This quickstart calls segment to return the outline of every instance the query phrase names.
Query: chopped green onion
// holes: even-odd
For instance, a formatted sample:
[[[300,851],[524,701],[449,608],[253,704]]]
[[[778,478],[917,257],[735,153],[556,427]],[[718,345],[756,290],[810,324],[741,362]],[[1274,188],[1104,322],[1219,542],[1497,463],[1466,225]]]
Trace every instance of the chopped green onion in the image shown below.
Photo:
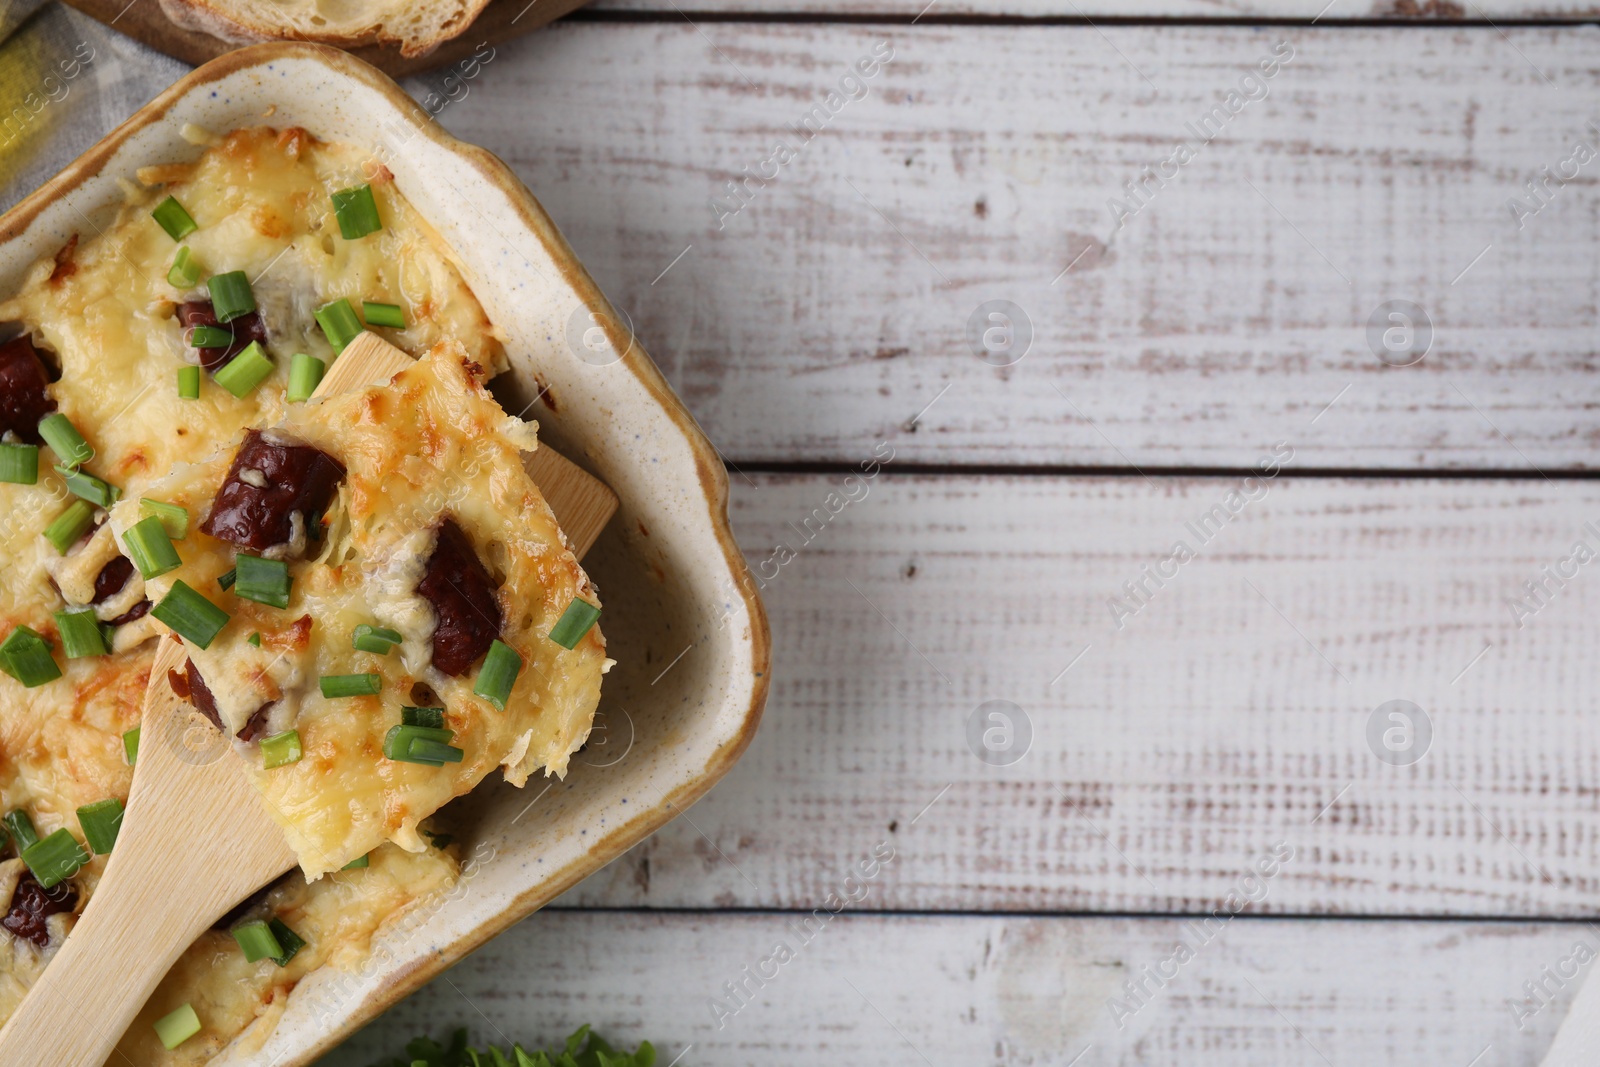
[[[277,917],[268,920],[269,927],[283,949],[283,954],[274,958],[274,962],[280,967],[286,967],[292,958],[305,946],[306,942]]]
[[[71,502],[65,511],[53,521],[45,531],[44,535],[61,555],[65,555],[87,530],[93,522],[94,508],[84,500],[78,499]]]
[[[257,648],[261,648],[261,636],[259,632],[252,632],[247,638],[247,643]]]
[[[402,706],[402,724],[433,729],[445,729],[445,709],[441,707],[424,707]]]
[[[28,688],[33,688],[58,678],[62,675],[59,667],[54,660],[48,642],[37,632],[25,625],[18,625],[0,646],[0,658],[7,672]]]
[[[322,695],[328,698],[336,698],[378,694],[382,687],[382,678],[377,672],[345,675],[325,675],[320,677],[319,682]]]
[[[331,193],[331,199],[341,234],[347,240],[358,239],[383,228],[370,184]]]
[[[214,380],[238,399],[246,396],[272,373],[274,365],[258,342],[253,341],[225,366],[215,372]]]
[[[242,598],[280,608],[288,607],[291,582],[287,563],[281,560],[270,560],[251,555],[240,553],[236,559],[234,594]]]
[[[284,950],[273,933],[268,923],[263,919],[239,925],[230,932],[243,951],[247,962],[253,963],[263,959],[274,959],[284,954]]]
[[[31,485],[37,483],[39,446],[27,444],[0,443],[0,482]]]
[[[404,313],[400,306],[393,304],[363,301],[363,317],[369,326],[380,326],[404,329],[406,325]]]
[[[352,642],[354,648],[386,656],[393,647],[402,642],[402,635],[395,630],[363,623],[354,628]]]
[[[237,270],[209,277],[207,285],[212,301],[212,311],[219,323],[226,323],[256,310],[257,306],[249,281],[244,271]]]
[[[477,676],[472,692],[486,699],[503,711],[522,665],[522,658],[507,645],[497,639],[492,643]]]
[[[289,730],[264,739],[260,742],[264,769],[270,769],[295,763],[301,759],[303,754],[300,736],[296,730]]]
[[[43,417],[38,425],[38,432],[65,466],[76,467],[92,459],[95,453],[69,419],[59,411]]]
[[[150,213],[170,237],[177,242],[197,229],[197,225],[183,206],[174,197],[169,196]]]
[[[205,650],[230,619],[229,614],[203,597],[180,579],[174,582],[172,589],[149,613],[191,643]]]
[[[130,767],[135,766],[138,754],[141,728],[136,727],[123,734],[123,742],[126,761]]]
[[[89,861],[90,856],[68,830],[62,828],[22,850],[21,857],[43,889],[49,889],[68,878]]]
[[[315,318],[335,352],[340,352],[365,329],[362,325],[348,299],[342,298],[324,306],[315,312]]]
[[[340,869],[346,871],[360,869],[367,869],[370,865],[370,852],[354,859],[345,865]]]
[[[226,590],[232,588],[235,583],[237,575],[237,569],[233,568],[221,575],[217,579],[217,583],[221,589]]]
[[[77,808],[77,815],[87,843],[96,855],[107,855],[111,853],[123,820],[124,808],[122,801],[116,798],[108,798]]]
[[[185,539],[189,523],[189,515],[186,508],[172,503],[141,497],[139,501],[142,514],[146,517],[158,518],[171,539]]]
[[[99,478],[77,469],[56,465],[54,469],[64,480],[69,491],[76,496],[102,508],[110,508],[122,494],[120,489]]]
[[[592,627],[599,617],[602,609],[579,598],[574,598],[549,634],[550,639],[568,649],[573,649]]]
[[[189,332],[188,342],[191,347],[203,349],[210,348],[226,348],[233,343],[235,337],[233,331],[217,326],[200,325],[192,328]]]
[[[144,579],[148,580],[171,571],[181,565],[181,560],[171,541],[167,527],[159,515],[149,515],[133,525],[123,535],[123,542],[131,559]]]
[[[166,1050],[172,1050],[200,1032],[202,1025],[197,1014],[191,1004],[186,1004],[158,1020],[152,1025]]]
[[[86,607],[74,610],[62,611],[53,613],[59,630],[63,651],[67,659],[106,655],[109,651],[93,609]]]
[[[194,260],[191,250],[188,246],[180,246],[168,271],[167,282],[175,288],[185,290],[192,289],[199,283],[200,265]]]
[[[323,360],[303,353],[295,353],[292,358],[287,398],[288,402],[301,402],[310,399],[325,373],[326,365]]]
[[[178,394],[181,399],[198,399],[200,392],[200,368],[196,366],[183,366],[178,369],[177,375]]]
[[[451,746],[448,742],[453,739],[452,730],[402,724],[393,727],[387,732],[383,745],[383,753],[389,760],[441,766],[444,762],[460,762],[464,755],[461,749]]]
[[[19,848],[19,853],[39,841],[39,836],[28,813],[22,809],[15,809],[5,814],[3,820],[4,824]]]

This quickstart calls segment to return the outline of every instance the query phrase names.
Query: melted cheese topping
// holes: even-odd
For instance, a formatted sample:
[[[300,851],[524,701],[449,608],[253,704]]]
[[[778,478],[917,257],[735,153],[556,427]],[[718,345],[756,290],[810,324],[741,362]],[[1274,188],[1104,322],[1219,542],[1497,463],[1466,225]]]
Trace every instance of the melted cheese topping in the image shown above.
[[[397,190],[390,175],[353,146],[320,143],[303,131],[258,128],[210,139],[198,161],[147,168],[113,224],[32,267],[20,291],[0,305],[0,323],[21,323],[62,374],[49,393],[97,452],[85,468],[136,500],[179,465],[207,459],[249,427],[283,419],[291,354],[331,355],[311,312],[339,297],[400,304],[409,326],[385,335],[413,353],[448,341],[485,369],[504,369],[504,352],[451,252]],[[0,484],[0,636],[26,623],[49,639],[64,676],[31,690],[0,674],[0,810],[26,808],[43,836],[64,826],[82,838],[74,809],[107,796],[126,800],[131,780],[121,735],[136,726],[158,625],[148,617],[116,628],[111,656],[64,660],[51,612],[91,598],[94,578],[118,548],[107,525],[61,556],[41,535],[70,499],[46,448],[37,485]],[[209,933],[187,952],[124,1041],[131,1062],[158,1067],[199,1065],[246,1026],[270,1028],[290,987],[308,970],[322,965],[355,966],[374,932],[456,877],[456,860],[435,848],[413,854],[385,845],[374,853],[369,870],[334,874],[309,884],[297,873],[273,890],[273,908],[309,943],[287,968],[247,963],[226,932]],[[166,281],[177,246],[149,215],[165,196],[176,195],[200,227],[183,240],[206,275],[245,270],[269,334],[265,347],[276,365],[273,375],[242,400],[207,379],[198,401],[177,397],[176,370],[199,360],[185,345],[174,313],[178,301],[207,298],[203,288],[181,292]],[[0,929],[0,1022],[8,1016],[72,924],[72,915],[51,917],[52,947],[43,950]],[[342,239],[329,202],[331,192],[370,181],[385,229],[357,241]],[[150,1021],[185,1001],[194,1003],[207,1029],[171,1053],[154,1041]],[[100,619],[113,619],[145,598],[136,574],[120,594],[95,608]],[[73,878],[81,912],[105,863],[97,856]],[[8,908],[15,884],[0,864],[0,914]]]
[[[147,583],[147,593],[157,601],[180,579],[231,614],[232,619],[204,650],[185,642],[230,734],[234,735],[264,703],[272,702],[263,736],[291,728],[299,732],[304,758],[288,766],[263,770],[259,744],[238,742],[241,754],[310,879],[338,869],[387,839],[413,852],[425,849],[416,824],[500,765],[519,788],[541,766],[558,775],[588,734],[606,665],[604,639],[596,625],[569,651],[546,636],[574,598],[598,599],[519,456],[536,446],[531,426],[507,415],[478,383],[460,346],[443,344],[388,383],[294,407],[272,435],[314,446],[342,462],[347,470],[316,559],[290,562],[291,596],[286,610],[222,593],[215,579],[234,566],[234,548],[193,528],[180,547],[184,565]],[[455,519],[499,585],[496,595],[504,621],[498,637],[522,657],[523,666],[503,711],[473,693],[476,670],[463,677],[446,676],[431,665],[434,608],[415,590],[444,518]],[[401,721],[401,706],[432,702],[411,695],[419,682],[436,693],[464,760],[438,767],[386,759],[384,735]],[[203,518],[233,459],[231,448],[152,487],[152,495]],[[321,675],[380,674],[381,694],[327,699],[317,685]],[[356,650],[351,635],[361,622],[393,628],[405,641],[387,656]],[[119,534],[142,517],[136,500],[116,505],[110,521]]]

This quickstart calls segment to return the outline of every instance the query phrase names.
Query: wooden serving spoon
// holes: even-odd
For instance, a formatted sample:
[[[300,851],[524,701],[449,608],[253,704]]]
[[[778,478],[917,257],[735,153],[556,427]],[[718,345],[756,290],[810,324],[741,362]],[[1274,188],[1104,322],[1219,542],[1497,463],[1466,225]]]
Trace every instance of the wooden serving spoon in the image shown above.
[[[117,844],[91,900],[55,956],[0,1033],[0,1066],[103,1067],[123,1034],[184,948],[242,900],[298,862],[227,741],[186,702],[171,691],[166,672],[182,667],[187,655],[181,640],[171,634],[162,637],[145,694],[138,761]],[[522,458],[580,559],[617,508],[617,498],[607,486],[544,446]],[[326,395],[384,382],[413,362],[409,355],[366,332],[344,349],[314,395]]]

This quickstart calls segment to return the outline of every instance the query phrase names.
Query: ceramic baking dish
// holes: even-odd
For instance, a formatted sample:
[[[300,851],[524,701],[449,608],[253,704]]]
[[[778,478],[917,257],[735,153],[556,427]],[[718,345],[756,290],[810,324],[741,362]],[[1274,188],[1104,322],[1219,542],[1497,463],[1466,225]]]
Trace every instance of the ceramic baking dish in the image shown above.
[[[585,562],[605,598],[605,633],[617,665],[606,679],[595,735],[562,783],[533,779],[524,791],[490,780],[450,809],[463,829],[463,878],[447,897],[425,902],[380,935],[366,964],[351,973],[324,967],[297,985],[272,1036],[257,1049],[237,1040],[213,1064],[295,1067],[309,1063],[404,995],[638,842],[703,794],[739,758],[757,726],[768,688],[770,643],[765,617],[727,523],[727,478],[715,452],[534,198],[505,165],[487,151],[453,140],[389,78],[339,50],[304,44],[268,44],[233,52],[193,71],[0,219],[0,293],[17,289],[29,264],[56,251],[74,233],[105,225],[138,166],[193,159],[200,151],[181,135],[186,123],[219,132],[246,125],[302,126],[318,137],[368,146],[393,172],[400,188],[460,257],[466,277],[490,317],[505,332],[512,371],[493,386],[509,411],[547,393],[533,408],[543,439],[615,488],[621,508]]]

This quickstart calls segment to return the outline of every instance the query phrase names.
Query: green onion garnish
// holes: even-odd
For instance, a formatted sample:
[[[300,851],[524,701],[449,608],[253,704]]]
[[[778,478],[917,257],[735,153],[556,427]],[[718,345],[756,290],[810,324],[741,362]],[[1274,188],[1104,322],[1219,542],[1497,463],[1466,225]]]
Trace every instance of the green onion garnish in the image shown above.
[[[340,352],[365,329],[362,325],[348,299],[342,298],[324,306],[315,312],[315,318],[335,352]]]
[[[167,527],[159,515],[149,515],[136,523],[125,532],[122,539],[128,555],[144,579],[148,580],[171,571],[181,565],[181,560],[171,541]]]
[[[202,1026],[198,1016],[191,1004],[186,1004],[158,1020],[152,1025],[166,1050],[172,1050],[200,1032]]]
[[[109,509],[121,495],[120,489],[99,478],[77,469],[56,465],[54,469],[64,480],[69,491],[76,496],[100,507]]]
[[[383,745],[383,753],[389,760],[439,766],[446,762],[460,762],[464,755],[463,751],[448,744],[453,737],[452,730],[402,724],[393,727],[387,732]]]
[[[289,730],[264,739],[260,743],[264,769],[272,769],[298,762],[303,756],[300,736],[296,730]]]
[[[256,310],[257,306],[249,281],[244,271],[237,270],[209,277],[207,285],[212,301],[212,311],[219,323],[225,323]]]
[[[393,647],[402,642],[402,635],[395,630],[363,623],[354,628],[352,642],[354,648],[386,656]]]
[[[39,841],[39,836],[28,813],[22,809],[15,809],[5,814],[3,819],[4,825],[17,845],[19,853]]]
[[[31,485],[37,483],[39,446],[27,444],[0,443],[0,482]]]
[[[325,675],[320,677],[319,682],[321,692],[324,697],[335,698],[378,694],[382,687],[382,678],[377,672],[345,675]]]
[[[358,239],[383,228],[370,184],[331,193],[331,198],[341,234],[346,240]]]
[[[522,658],[507,645],[497,639],[492,643],[477,676],[473,692],[491,702],[497,708],[503,711],[522,665]]]
[[[192,328],[189,333],[189,343],[192,348],[227,348],[235,340],[233,331],[217,326],[200,325]]]
[[[345,865],[340,869],[346,871],[360,869],[367,869],[370,865],[370,853],[356,858]]]
[[[238,569],[234,568],[217,577],[217,583],[222,590],[226,590],[232,588],[235,583]]]
[[[272,373],[274,365],[258,342],[253,341],[225,366],[215,372],[214,380],[238,399],[246,396]]]
[[[77,808],[77,814],[86,842],[96,855],[107,855],[111,853],[123,819],[124,804],[118,798],[108,798]]]
[[[140,727],[136,727],[122,734],[125,755],[127,763],[131,767],[136,765],[138,753],[141,729]]]
[[[105,655],[110,652],[92,608],[86,607],[53,613],[59,630],[64,655],[69,659]]]
[[[69,419],[58,411],[44,417],[38,425],[38,432],[65,466],[76,467],[93,458],[95,453]]]
[[[234,594],[242,598],[280,608],[288,607],[291,581],[286,561],[272,560],[241,553],[236,559]]]
[[[91,525],[93,521],[94,508],[84,500],[78,499],[71,502],[66,509],[45,530],[44,535],[61,555],[65,555]]]
[[[326,370],[326,364],[321,359],[302,353],[295,353],[291,362],[289,383],[286,399],[290,402],[300,402],[308,400],[312,395],[320,382]]]
[[[43,889],[49,889],[68,878],[89,861],[90,856],[68,830],[62,828],[22,850],[21,857]]]
[[[305,946],[306,942],[277,917],[268,920],[268,926],[283,949],[283,954],[274,958],[274,962],[280,967],[286,967],[292,958]]]
[[[402,706],[402,724],[433,729],[445,729],[445,709],[441,707],[424,707]]]
[[[168,283],[175,288],[185,290],[192,289],[199,283],[200,267],[194,259],[189,246],[180,246],[169,269],[167,276]]]
[[[240,925],[230,932],[243,951],[247,962],[256,962],[262,959],[274,959],[284,954],[284,950],[273,933],[268,923],[262,919]]]
[[[180,240],[197,229],[197,225],[183,206],[173,197],[169,196],[152,211],[152,216],[175,242]]]
[[[189,515],[185,507],[154,499],[141,497],[139,501],[142,514],[146,517],[154,517],[160,520],[169,537],[176,540],[186,538],[189,521]]]
[[[183,366],[178,369],[177,374],[178,393],[180,398],[187,399],[198,399],[200,392],[200,368],[196,366]]]
[[[592,627],[599,617],[602,609],[579,598],[574,598],[549,634],[550,639],[568,649],[573,649]]]
[[[363,301],[363,317],[369,326],[380,326],[404,329],[406,325],[404,313],[400,306],[393,304]]]
[[[247,638],[247,643],[257,648],[261,648],[261,636],[259,632],[252,632]]]
[[[52,655],[49,644],[39,633],[25,625],[18,625],[0,646],[0,659],[6,671],[29,689],[61,677],[61,672]]]
[[[203,597],[180,579],[175,581],[171,590],[150,612],[155,617],[192,644],[205,650],[230,619],[229,614]]]

